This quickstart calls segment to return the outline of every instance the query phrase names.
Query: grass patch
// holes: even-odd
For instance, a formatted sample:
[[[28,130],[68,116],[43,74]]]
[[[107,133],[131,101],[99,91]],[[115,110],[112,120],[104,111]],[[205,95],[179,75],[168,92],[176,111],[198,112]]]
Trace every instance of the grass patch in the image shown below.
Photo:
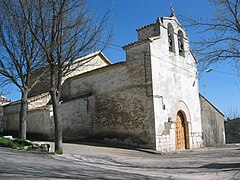
[[[17,143],[22,146],[28,146],[32,145],[32,143],[26,140],[20,139],[16,139],[12,141],[16,143]]]
[[[4,138],[0,137],[0,147],[6,147],[14,149],[20,149],[20,150],[24,149],[24,146],[29,146],[33,144],[25,140],[19,139],[12,140],[7,138]]]
[[[60,155],[64,153],[59,150],[57,150],[56,149],[55,154]]]

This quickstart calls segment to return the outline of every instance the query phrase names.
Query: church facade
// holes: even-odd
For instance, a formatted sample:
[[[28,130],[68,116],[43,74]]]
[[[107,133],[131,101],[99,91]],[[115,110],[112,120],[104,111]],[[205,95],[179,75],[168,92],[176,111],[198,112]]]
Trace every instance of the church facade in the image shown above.
[[[203,146],[201,110],[200,104],[198,84],[196,59],[190,51],[189,44],[189,40],[183,28],[174,15],[168,17],[157,18],[155,23],[137,29],[138,37],[137,41],[122,47],[126,52],[126,62],[111,64],[101,52],[96,53],[84,59],[93,58],[85,63],[87,70],[84,68],[77,73],[71,75],[64,79],[61,103],[61,109],[63,121],[63,138],[70,141],[75,140],[87,139],[91,138],[139,147],[148,148],[165,152],[188,149],[199,148]],[[48,139],[52,139],[54,135],[54,128],[51,104],[49,104],[50,97],[48,92],[41,88],[35,88],[34,93],[30,93],[27,126],[28,133],[35,134]],[[19,103],[14,103],[4,106],[4,128],[6,132],[12,132],[18,129],[18,119]],[[94,62],[95,66],[89,66]]]

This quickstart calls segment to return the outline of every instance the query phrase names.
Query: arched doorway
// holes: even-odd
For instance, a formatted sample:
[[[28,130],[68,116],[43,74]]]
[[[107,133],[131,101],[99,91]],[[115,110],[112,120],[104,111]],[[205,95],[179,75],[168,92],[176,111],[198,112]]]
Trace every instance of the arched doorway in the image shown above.
[[[180,110],[177,114],[176,123],[176,150],[181,150],[188,149],[189,147],[189,142],[188,138],[189,140],[188,131],[188,125],[184,115]]]

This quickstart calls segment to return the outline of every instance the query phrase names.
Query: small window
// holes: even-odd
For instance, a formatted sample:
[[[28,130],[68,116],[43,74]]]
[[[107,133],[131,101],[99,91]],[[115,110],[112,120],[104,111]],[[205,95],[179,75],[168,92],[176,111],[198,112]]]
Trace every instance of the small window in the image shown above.
[[[174,46],[175,48],[174,43],[174,34],[173,27],[169,22],[168,27],[168,39],[169,51],[174,52],[175,52],[175,49]]]
[[[184,57],[185,56],[184,51],[184,46],[183,35],[182,31],[179,30],[178,33],[178,41],[179,55],[183,56]]]

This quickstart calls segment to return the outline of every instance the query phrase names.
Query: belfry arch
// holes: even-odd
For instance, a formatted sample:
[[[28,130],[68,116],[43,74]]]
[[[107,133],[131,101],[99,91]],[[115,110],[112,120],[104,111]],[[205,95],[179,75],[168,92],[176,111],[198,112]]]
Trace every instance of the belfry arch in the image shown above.
[[[185,53],[184,40],[183,33],[180,29],[178,32],[178,41],[179,55],[185,57]]]
[[[169,51],[174,52],[175,54],[175,50],[174,35],[174,31],[173,27],[171,23],[168,23],[168,30],[167,28],[168,35],[168,39]]]

